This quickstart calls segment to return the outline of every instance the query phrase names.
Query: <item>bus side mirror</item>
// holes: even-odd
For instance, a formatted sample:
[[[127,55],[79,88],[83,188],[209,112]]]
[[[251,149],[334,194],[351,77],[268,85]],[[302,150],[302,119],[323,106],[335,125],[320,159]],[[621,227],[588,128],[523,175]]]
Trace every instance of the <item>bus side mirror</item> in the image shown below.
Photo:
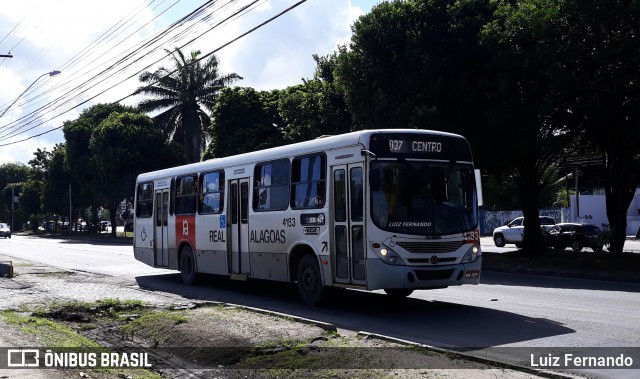
[[[379,171],[376,169],[371,169],[369,172],[369,182],[371,191],[380,191],[381,189],[381,180]]]
[[[475,169],[474,171],[475,177],[476,189],[478,201],[478,206],[482,206],[483,204],[483,196],[481,178],[481,174],[479,169]]]

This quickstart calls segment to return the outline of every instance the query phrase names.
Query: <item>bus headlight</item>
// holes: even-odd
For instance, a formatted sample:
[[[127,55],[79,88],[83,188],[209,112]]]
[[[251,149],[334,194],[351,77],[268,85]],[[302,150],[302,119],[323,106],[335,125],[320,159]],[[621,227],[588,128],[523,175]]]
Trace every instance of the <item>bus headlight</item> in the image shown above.
[[[480,246],[477,244],[473,244],[463,258],[461,263],[468,263],[473,262],[477,259],[480,254]]]
[[[387,247],[382,246],[379,244],[375,243],[371,245],[373,250],[382,261],[388,264],[395,265],[405,265],[405,263],[399,255],[391,249]]]

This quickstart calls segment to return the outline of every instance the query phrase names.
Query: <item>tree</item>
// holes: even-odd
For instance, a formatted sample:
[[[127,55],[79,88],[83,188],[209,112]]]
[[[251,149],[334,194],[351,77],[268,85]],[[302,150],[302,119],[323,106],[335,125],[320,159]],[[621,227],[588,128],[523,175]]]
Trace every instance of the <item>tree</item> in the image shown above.
[[[564,100],[562,108],[572,128],[585,132],[587,141],[600,152],[605,169],[606,210],[611,229],[610,252],[621,253],[624,245],[627,223],[627,211],[640,182],[640,71],[640,41],[638,34],[640,23],[640,2],[629,0],[599,1],[559,0],[553,3],[559,10],[560,16],[557,21],[560,31],[555,37],[552,44],[558,63],[552,73],[558,85],[557,89],[558,97]]]
[[[15,163],[7,163],[0,165],[0,188],[2,196],[0,198],[0,220],[9,224],[12,219],[12,208],[14,210],[13,219],[15,225],[22,225],[23,221],[22,214],[21,212],[15,213],[17,209],[15,202],[12,207],[13,200],[12,195],[18,197],[24,183],[28,178],[29,172],[29,168],[23,164]],[[11,225],[13,230],[14,225]]]
[[[334,71],[337,85],[342,90],[353,121],[352,129],[406,128],[433,129],[460,132],[476,132],[483,101],[477,90],[486,55],[479,46],[478,35],[484,23],[491,19],[493,7],[487,2],[461,0],[454,2],[443,0],[416,0],[384,2],[374,7],[370,13],[360,17],[352,26],[353,34],[348,49],[343,47],[338,52],[337,65]]]
[[[41,195],[41,202],[43,211],[60,215],[69,215],[69,186],[71,182],[71,177],[68,166],[66,164],[66,155],[67,153],[65,144],[56,144],[49,155],[46,164],[46,170],[44,174],[44,179]],[[69,220],[69,228],[71,228],[72,220]]]
[[[67,153],[67,164],[71,177],[73,197],[73,205],[76,209],[92,207],[96,208],[98,204],[95,197],[96,189],[96,185],[93,179],[96,168],[92,159],[93,153],[90,148],[90,140],[92,135],[99,124],[115,112],[126,113],[126,112],[135,113],[140,112],[135,108],[118,104],[96,104],[82,111],[78,119],[71,121],[65,121],[63,125],[63,130]]]
[[[302,84],[289,87],[281,91],[278,108],[281,116],[286,125],[283,132],[284,136],[290,141],[297,142],[313,139],[323,135],[334,135],[349,132],[351,128],[351,117],[344,100],[344,94],[338,89],[334,79],[333,72],[337,66],[336,62],[337,54],[324,57],[314,56],[317,66],[313,79],[303,80]]]
[[[151,95],[153,99],[140,101],[138,108],[145,112],[161,111],[154,119],[170,141],[178,142],[185,147],[189,162],[195,162],[200,161],[201,155],[207,143],[208,128],[211,123],[211,119],[209,115],[217,101],[221,90],[235,81],[242,78],[235,73],[223,75],[219,73],[217,58],[212,54],[203,64],[198,57],[201,51],[192,51],[188,59],[177,47],[173,53],[166,51],[172,55],[174,69],[170,70],[162,67],[153,73],[147,72],[142,73],[138,79],[146,85],[138,89],[136,93]]]
[[[278,113],[278,90],[257,92],[252,88],[235,87],[233,88],[226,88],[221,91],[218,101],[213,111],[213,121],[210,128],[210,133],[212,137],[212,142],[207,150],[206,157],[223,157],[282,145],[286,143],[281,133],[283,122]]]
[[[89,143],[92,164],[96,171],[91,176],[95,184],[95,196],[99,198],[102,205],[109,210],[112,225],[116,226],[116,216],[118,207],[123,199],[133,199],[136,177],[141,173],[171,166],[181,163],[183,151],[167,143],[161,131],[156,128],[152,119],[147,116],[136,113],[127,112],[123,113],[113,112],[93,131]],[[115,226],[111,231],[114,236],[116,231]]]
[[[553,164],[559,154],[573,139],[575,131],[567,128],[561,112],[556,112],[558,104],[555,91],[556,85],[550,72],[557,63],[554,49],[550,48],[551,43],[557,36],[557,9],[546,0],[518,1],[513,6],[509,1],[500,3],[494,18],[482,31],[481,41],[494,58],[490,63],[486,75],[494,83],[487,95],[492,105],[487,108],[488,131],[503,138],[500,142],[500,150],[509,158],[504,168],[511,173],[517,186],[525,222],[524,233],[524,243],[526,251],[535,252],[544,249],[539,220],[540,195],[554,182]]]

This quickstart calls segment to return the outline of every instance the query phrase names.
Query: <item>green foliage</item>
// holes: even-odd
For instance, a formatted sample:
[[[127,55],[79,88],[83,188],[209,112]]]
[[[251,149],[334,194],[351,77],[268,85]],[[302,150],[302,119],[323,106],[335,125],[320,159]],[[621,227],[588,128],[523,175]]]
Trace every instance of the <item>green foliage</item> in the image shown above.
[[[268,92],[259,92],[251,88],[236,87],[222,89],[212,114],[213,120],[210,130],[212,142],[207,151],[206,158],[221,157],[283,145],[285,142],[280,131],[282,122],[276,108],[278,91]]]
[[[19,196],[22,189],[29,176],[30,171],[28,166],[17,163],[5,163],[0,166],[0,220],[2,222],[10,223],[11,217],[12,187],[14,196]],[[14,225],[22,225],[22,223],[26,222],[26,216],[21,212],[14,212]],[[14,211],[18,208],[14,205]]]
[[[42,317],[35,316],[31,316],[20,314],[14,311],[3,311],[0,315],[6,322],[17,325],[23,332],[36,336],[45,346],[56,347],[90,347],[94,348],[101,346],[93,341],[76,333],[70,327]]]
[[[67,151],[67,164],[72,180],[72,188],[74,199],[74,206],[82,208],[88,207],[96,205],[96,199],[94,195],[94,184],[93,180],[96,169],[92,159],[93,154],[90,148],[90,140],[93,132],[101,122],[107,118],[112,112],[122,112],[136,113],[138,112],[135,108],[118,104],[97,104],[86,109],[81,113],[78,119],[64,122],[63,127]]]
[[[337,65],[337,55],[333,54],[327,57],[314,56],[317,66],[315,78],[308,80],[304,80],[302,84],[289,87],[281,91],[278,109],[286,126],[283,133],[286,138],[294,142],[304,141],[316,138],[322,135],[334,135],[349,132],[351,124],[350,115],[345,102],[343,93],[338,89],[334,80],[333,72]]]
[[[345,99],[353,118],[353,129],[376,128],[413,128],[455,131],[476,127],[475,123],[467,125],[459,123],[468,116],[477,115],[477,106],[481,104],[474,88],[478,79],[477,70],[481,68],[484,55],[478,46],[477,35],[484,22],[491,17],[491,8],[488,3],[473,1],[416,0],[379,3],[369,14],[360,17],[353,26],[353,34],[349,49],[343,48],[339,51],[337,67],[334,73],[339,87],[345,93]]]
[[[70,176],[66,162],[66,149],[64,145],[59,144],[54,147],[47,165],[47,170],[45,174],[45,179],[41,199],[42,207],[45,212],[60,214],[68,214],[69,208],[69,192]]]
[[[530,251],[539,251],[542,246],[538,213],[543,194],[552,183],[553,165],[558,156],[574,137],[575,132],[566,128],[566,124],[554,111],[558,105],[554,81],[550,69],[555,63],[555,54],[549,43],[556,34],[558,10],[553,1],[541,1],[533,0],[514,3],[500,2],[493,18],[482,30],[480,41],[493,58],[488,63],[486,74],[492,85],[487,87],[491,106],[486,111],[490,133],[504,137],[493,142],[493,147],[502,151],[507,158],[502,168],[511,175],[517,188],[522,210],[525,217],[525,248]]]
[[[166,165],[173,165],[178,162],[178,158],[170,156],[174,151],[165,144],[165,139],[160,130],[156,128],[152,119],[147,116],[136,113],[127,112],[123,113],[113,112],[93,130],[89,143],[89,148],[92,154],[90,160],[95,170],[92,176],[94,185],[94,193],[110,211],[112,225],[115,225],[115,219],[117,208],[122,200],[126,198],[133,198],[136,178],[140,173],[166,167]]]
[[[562,108],[567,110],[567,121],[572,127],[584,132],[591,145],[596,147],[606,161],[605,186],[607,213],[611,230],[611,252],[621,253],[625,239],[627,220],[626,213],[640,180],[638,157],[640,153],[640,60],[640,41],[638,37],[638,26],[640,22],[640,3],[632,0],[594,1],[565,0],[560,2],[559,33],[553,41],[553,47],[557,52],[557,66],[552,72],[558,83],[559,97],[565,100]]]

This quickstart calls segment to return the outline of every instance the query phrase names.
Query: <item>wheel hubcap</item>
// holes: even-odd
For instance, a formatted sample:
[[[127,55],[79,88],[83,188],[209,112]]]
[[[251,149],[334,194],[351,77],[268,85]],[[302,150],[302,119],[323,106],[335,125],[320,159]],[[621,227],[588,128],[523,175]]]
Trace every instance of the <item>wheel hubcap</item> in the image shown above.
[[[304,271],[303,276],[303,285],[306,291],[311,292],[316,292],[317,288],[317,278],[316,273],[312,268],[308,268]]]

